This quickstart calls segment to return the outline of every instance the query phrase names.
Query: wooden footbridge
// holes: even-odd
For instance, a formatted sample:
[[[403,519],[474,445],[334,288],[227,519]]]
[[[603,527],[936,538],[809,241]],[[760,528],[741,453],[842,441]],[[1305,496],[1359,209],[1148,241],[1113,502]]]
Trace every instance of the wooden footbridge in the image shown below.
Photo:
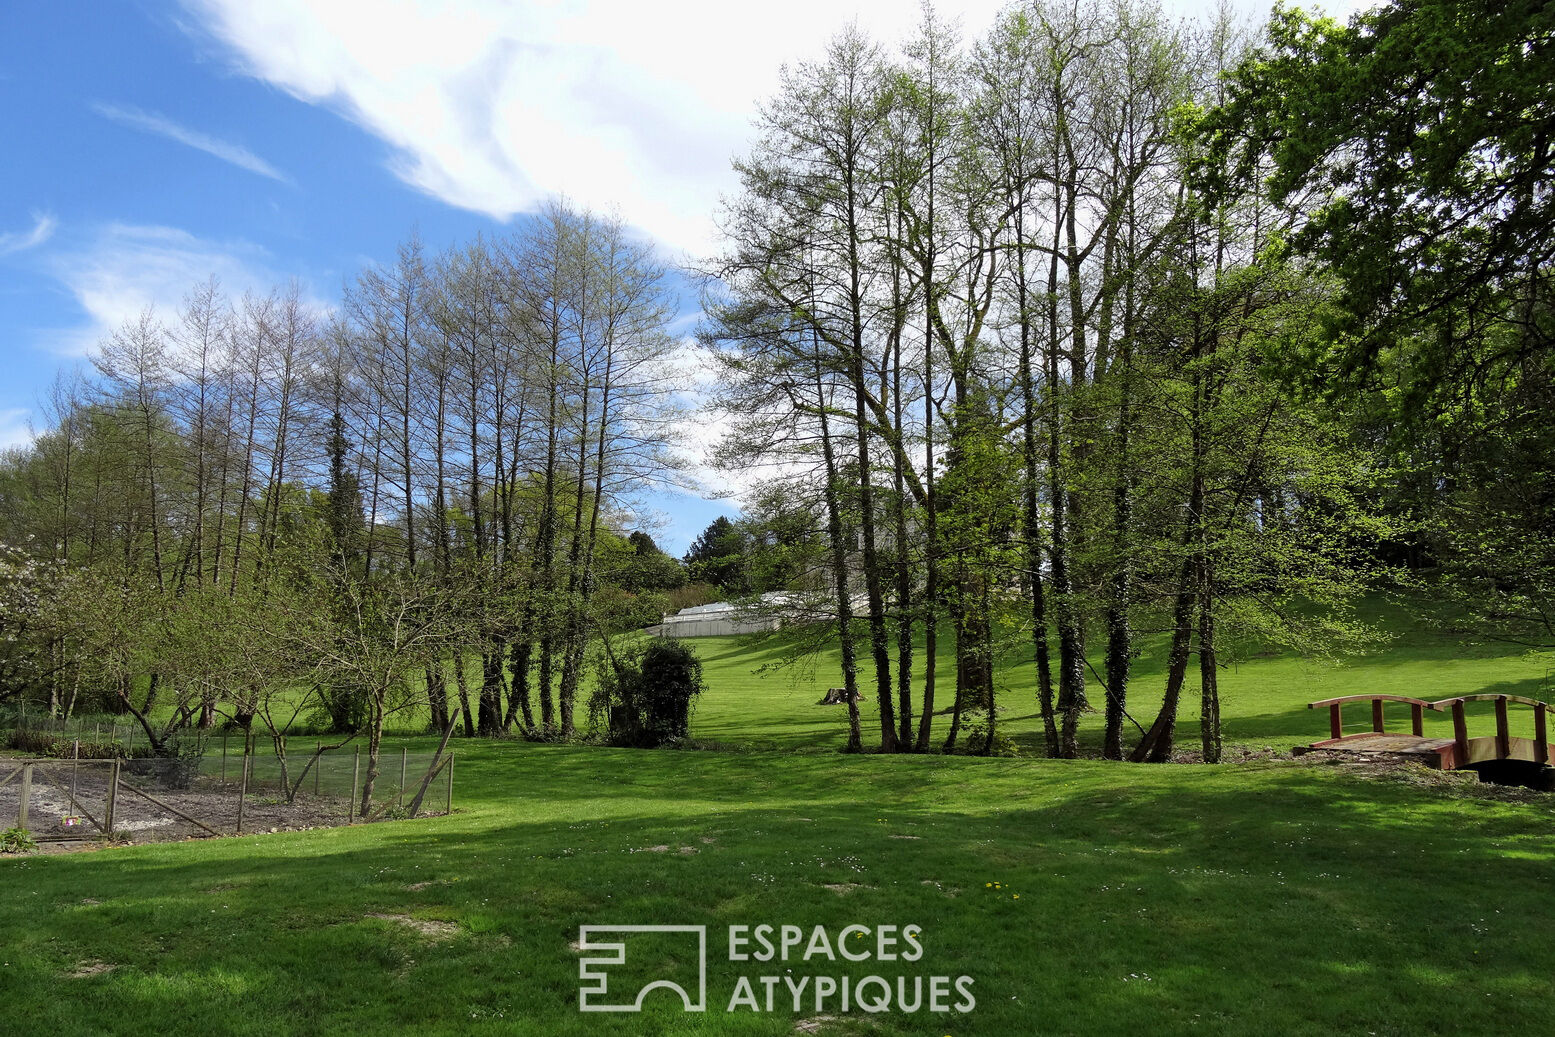
[[[1339,697],[1308,703],[1308,709],[1328,708],[1330,720],[1330,738],[1300,747],[1297,752],[1328,750],[1392,755],[1413,759],[1433,769],[1455,770],[1498,761],[1520,761],[1548,768],[1555,749],[1548,741],[1548,703],[1528,698],[1502,694],[1477,694],[1453,697],[1433,702],[1403,696],[1379,694]],[[1466,703],[1493,702],[1495,711],[1496,734],[1469,738],[1465,709]],[[1371,729],[1345,734],[1342,709],[1346,704],[1370,702]],[[1452,714],[1453,737],[1425,737],[1424,716],[1427,710]],[[1514,737],[1510,732],[1509,706],[1531,707],[1534,723],[1532,737]],[[1409,706],[1410,734],[1387,731],[1385,711],[1388,702]]]

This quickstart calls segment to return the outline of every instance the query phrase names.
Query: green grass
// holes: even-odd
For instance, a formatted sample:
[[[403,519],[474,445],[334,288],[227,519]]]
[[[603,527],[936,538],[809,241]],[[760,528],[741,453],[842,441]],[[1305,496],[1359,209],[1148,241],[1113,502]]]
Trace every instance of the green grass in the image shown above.
[[[878,1016],[872,1032],[962,1034],[1170,1032],[1408,1033],[1541,1032],[1555,950],[1548,944],[1551,804],[1456,798],[1405,784],[1369,783],[1313,767],[1121,768],[1103,763],[629,751],[490,744],[462,748],[459,783],[465,811],[448,818],[287,835],[132,848],[0,864],[0,991],[8,1018],[38,1032],[457,1032],[482,1024],[499,1033],[596,1033],[600,1019],[576,1012],[578,925],[595,923],[865,925],[922,925],[925,972],[973,976],[979,1007],[968,1016]],[[715,931],[710,1012],[698,1018],[661,1005],[620,1032],[790,1034],[795,1016],[723,1012],[734,978]],[[452,922],[453,936],[435,941],[378,914]],[[79,979],[69,974],[96,961],[114,969]]]
[[[779,655],[779,645],[699,640],[710,685],[693,722],[697,739],[742,745],[740,751],[652,752],[503,743],[457,743],[456,814],[433,820],[0,860],[0,1033],[242,1033],[789,1034],[815,1010],[725,1013],[737,974],[971,975],[978,1007],[968,1015],[848,1015],[823,1026],[821,1034],[1375,1034],[1547,1032],[1555,798],[1358,778],[1337,768],[1288,763],[1154,767],[1067,760],[838,756],[843,710],[813,705],[832,673],[752,672]],[[1250,658],[1221,680],[1231,740],[1284,747],[1323,736],[1326,718],[1301,707],[1310,698],[1384,688],[1431,698],[1470,690],[1534,690],[1545,663],[1493,644],[1452,644],[1387,613],[1401,639],[1369,658],[1321,665],[1278,656]],[[687,1015],[663,996],[637,1018],[579,1014],[577,929],[583,924],[707,924],[711,935],[708,1013]],[[845,925],[921,925],[925,954],[918,964],[730,963],[724,959],[725,925],[824,925],[834,937]],[[1029,676],[1005,668],[1008,727],[1035,732]],[[1143,719],[1159,698],[1159,657],[1147,652],[1134,693]],[[685,966],[679,951],[649,940],[632,961]],[[401,919],[444,924],[423,934]],[[426,752],[429,738],[390,742]]]
[[[1306,702],[1343,695],[1385,693],[1435,700],[1469,693],[1508,693],[1554,700],[1555,652],[1532,652],[1518,645],[1442,631],[1443,624],[1379,599],[1365,602],[1359,615],[1388,638],[1365,655],[1334,660],[1302,658],[1249,644],[1227,646],[1230,662],[1219,678],[1225,739],[1229,744],[1282,749],[1328,737],[1328,712],[1307,710]],[[749,638],[699,638],[695,642],[709,685],[693,719],[692,734],[699,739],[786,749],[835,748],[846,741],[846,709],[815,706],[827,688],[840,683],[838,653],[832,649],[795,666],[781,666],[792,652],[792,640],[781,635],[753,645]],[[1041,724],[1037,709],[1035,667],[1028,642],[1011,648],[996,671],[1000,731],[1013,736],[1027,753],[1041,755]],[[1158,635],[1141,638],[1142,654],[1134,663],[1128,712],[1146,728],[1160,706],[1165,681],[1167,638]],[[1198,744],[1199,691],[1196,657],[1184,689],[1178,736],[1186,746]],[[878,704],[867,643],[861,645],[859,685],[864,694],[865,733],[878,741]],[[937,711],[951,705],[955,671],[952,647],[942,638],[936,667]],[[1494,734],[1494,711],[1488,703],[1469,706],[1470,733]],[[1102,733],[1101,714],[1095,711],[1081,721],[1081,742],[1099,753]],[[1426,733],[1449,738],[1452,732],[1449,714],[1427,713]],[[1347,731],[1369,727],[1369,709],[1363,703],[1346,709]],[[1532,723],[1526,713],[1513,712],[1514,734],[1532,736]],[[1390,707],[1391,724],[1408,731],[1408,708]],[[948,715],[935,720],[936,745],[949,733]],[[1091,676],[1090,695],[1099,711],[1102,694]],[[1091,661],[1098,673],[1103,666],[1099,650]],[[916,683],[915,704],[921,700],[921,673]]]

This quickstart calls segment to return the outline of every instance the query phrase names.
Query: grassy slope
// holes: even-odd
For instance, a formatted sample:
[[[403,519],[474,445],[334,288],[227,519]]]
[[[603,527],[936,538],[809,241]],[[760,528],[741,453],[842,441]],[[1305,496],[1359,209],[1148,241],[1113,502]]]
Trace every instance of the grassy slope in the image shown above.
[[[1530,653],[1520,646],[1450,634],[1394,605],[1370,601],[1361,616],[1391,638],[1363,657],[1339,660],[1312,660],[1250,647],[1219,676],[1226,742],[1283,749],[1327,736],[1327,714],[1304,708],[1308,701],[1351,694],[1390,693],[1434,700],[1473,692],[1503,692],[1551,699],[1550,676],[1555,667],[1555,653]],[[842,707],[815,707],[826,688],[840,683],[837,652],[826,653],[797,667],[776,668],[785,656],[785,641],[779,640],[753,647],[742,638],[707,638],[695,640],[710,686],[693,721],[693,735],[713,741],[756,742],[774,748],[833,747],[845,741],[846,715]],[[1035,672],[1028,647],[1021,646],[1007,654],[997,672],[1001,729],[1036,754],[1041,752],[1041,725],[1036,713]],[[1159,707],[1165,678],[1166,637],[1142,638],[1143,653],[1134,666],[1129,710],[1141,724],[1148,727]],[[1190,669],[1178,731],[1186,746],[1198,744],[1198,675]],[[866,735],[879,729],[872,670],[866,644],[861,646],[859,686],[865,691]],[[950,704],[955,672],[951,647],[942,643],[937,666],[937,705],[942,710]],[[1470,734],[1494,734],[1493,708],[1487,704],[1470,707]],[[1098,712],[1081,723],[1082,739],[1099,751],[1102,721]],[[1366,705],[1346,709],[1347,730],[1364,730],[1371,722]],[[1427,733],[1451,737],[1450,716],[1427,713]],[[1513,711],[1514,735],[1532,735],[1532,724],[1526,714]],[[1389,714],[1400,730],[1407,731],[1408,709],[1397,705]],[[938,740],[948,732],[949,716],[935,720]],[[1090,693],[1099,709],[1102,697],[1093,683]],[[1099,672],[1102,662],[1099,655],[1092,661]]]
[[[0,1032],[420,1032],[790,1034],[796,1016],[723,1013],[734,975],[715,939],[707,1016],[659,1009],[629,1020],[578,1014],[576,928],[585,923],[827,924],[917,923],[925,928],[923,972],[974,976],[978,1007],[970,1016],[880,1016],[867,1032],[850,1022],[822,1032],[957,1034],[1543,1032],[1555,950],[1548,941],[1555,800],[1449,796],[1434,788],[1356,779],[1319,766],[1129,767],[1081,761],[847,757],[795,752],[640,752],[502,744],[459,745],[458,815],[432,820],[0,862]],[[1284,744],[1321,736],[1322,718],[1299,707],[1308,697],[1391,686],[1429,695],[1539,681],[1543,664],[1511,654],[1415,639],[1364,662],[1332,669],[1259,658],[1223,681],[1233,739]],[[713,686],[696,719],[698,736],[803,748],[835,744],[842,711],[813,705],[830,674],[794,686],[786,674],[750,676],[751,660],[732,642],[701,642]],[[454,922],[453,936],[434,940],[375,913]],[[117,967],[79,979],[69,974],[92,961]],[[842,969],[792,965],[796,974]]]

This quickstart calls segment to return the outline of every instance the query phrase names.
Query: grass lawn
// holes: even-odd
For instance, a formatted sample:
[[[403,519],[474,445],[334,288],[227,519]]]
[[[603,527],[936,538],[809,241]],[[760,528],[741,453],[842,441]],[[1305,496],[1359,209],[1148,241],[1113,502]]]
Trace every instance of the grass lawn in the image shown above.
[[[1555,797],[1365,779],[1334,768],[1291,763],[1148,767],[1073,760],[835,756],[842,710],[812,705],[833,677],[752,672],[775,648],[700,640],[710,685],[693,727],[700,739],[767,747],[726,751],[649,752],[504,743],[459,743],[455,815],[410,822],[0,860],[0,1033],[201,1033],[832,1034],[1265,1033],[1292,1034],[1547,1033],[1554,959]],[[1326,718],[1301,707],[1308,698],[1383,688],[1434,698],[1468,690],[1536,689],[1544,662],[1490,645],[1461,646],[1406,630],[1395,645],[1366,659],[1322,666],[1279,657],[1253,658],[1221,680],[1231,741],[1281,747],[1323,736]],[[635,1016],[579,1013],[579,926],[605,923],[709,926],[708,1012],[688,1015],[662,990]],[[970,976],[977,1006],[968,1014],[847,1012],[794,1005],[780,984],[775,1012],[725,1011],[739,976],[821,976]],[[823,926],[834,941],[848,925],[922,927],[919,962],[728,962],[727,925]],[[683,945],[645,934],[618,978],[695,974]],[[1012,725],[1032,732],[1029,677],[1013,666],[1003,672]],[[1158,661],[1142,658],[1137,699],[1153,713]]]
[[[1376,599],[1365,602],[1359,616],[1387,637],[1364,656],[1334,660],[1302,658],[1252,645],[1226,645],[1222,657],[1231,661],[1219,678],[1225,741],[1234,746],[1283,749],[1328,737],[1328,712],[1307,710],[1308,701],[1353,694],[1387,693],[1434,700],[1477,692],[1509,693],[1555,701],[1555,654],[1449,632],[1417,614],[1422,603],[1410,602],[1412,609]],[[693,719],[692,734],[699,739],[786,749],[834,748],[846,742],[846,708],[815,706],[827,688],[840,683],[838,653],[830,651],[796,666],[782,666],[790,644],[781,636],[753,645],[748,638],[700,638],[695,641],[709,685]],[[1042,755],[1041,723],[1037,710],[1035,667],[1028,642],[1012,648],[996,671],[1000,731],[1010,735],[1030,754]],[[1165,680],[1167,637],[1141,637],[1142,654],[1134,664],[1128,711],[1147,728],[1160,705]],[[1195,657],[1184,688],[1178,735],[1185,748],[1198,745],[1199,691]],[[860,645],[859,686],[864,693],[865,735],[878,741],[878,708],[867,641]],[[955,672],[953,650],[942,637],[936,670],[938,710],[951,705]],[[1099,754],[1102,738],[1101,693],[1092,677],[1090,693],[1098,710],[1082,720],[1081,739]],[[1494,734],[1493,706],[1469,705],[1470,735]],[[1452,736],[1451,718],[1447,713],[1426,713],[1427,735]],[[1347,731],[1369,728],[1369,708],[1363,704],[1345,710]],[[1527,711],[1514,708],[1511,717],[1515,735],[1532,736],[1532,722]],[[1408,731],[1408,708],[1397,704],[1387,714],[1400,731]],[[936,745],[948,733],[949,716],[936,719]],[[1092,646],[1095,672],[1102,670],[1101,645]]]

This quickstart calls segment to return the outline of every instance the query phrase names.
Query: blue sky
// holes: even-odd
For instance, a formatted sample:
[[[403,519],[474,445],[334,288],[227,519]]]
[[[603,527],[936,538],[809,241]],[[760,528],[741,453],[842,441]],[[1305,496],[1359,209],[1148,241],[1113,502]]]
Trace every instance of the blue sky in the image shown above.
[[[888,44],[905,38],[917,21],[918,3],[898,0],[788,0],[782,5],[732,5],[723,0],[672,2],[460,0],[101,0],[79,3],[41,1],[0,4],[0,324],[0,446],[25,442],[39,399],[59,369],[84,362],[101,337],[150,304],[169,317],[190,285],[214,273],[233,296],[299,279],[307,296],[327,306],[364,264],[391,259],[395,245],[416,229],[432,251],[482,232],[499,233],[543,198],[560,193],[597,210],[615,208],[674,260],[711,253],[718,195],[734,187],[728,160],[745,149],[755,105],[774,91],[781,63],[813,57],[826,38],[853,17]],[[730,503],[667,494],[652,501],[665,521],[659,539],[677,553]],[[1000,4],[994,0],[939,5],[971,35],[980,34]],[[1169,9],[1207,9],[1208,2],[1177,0]]]
[[[503,185],[477,183],[473,189],[415,182],[403,140],[372,119],[349,111],[354,102],[343,91],[328,99],[302,97],[285,77],[269,78],[261,60],[222,36],[219,8],[131,2],[6,4],[0,10],[0,115],[9,154],[0,165],[0,352],[6,364],[0,383],[0,446],[26,442],[29,423],[42,421],[37,400],[62,366],[89,365],[89,353],[106,333],[150,303],[169,316],[188,286],[215,272],[232,295],[300,278],[308,295],[326,305],[337,298],[341,284],[368,262],[390,258],[397,243],[415,228],[432,249],[506,226],[514,213],[484,211]],[[702,527],[734,505],[686,495],[656,495],[651,502],[665,523],[659,537],[671,550],[683,550]],[[547,191],[532,189],[516,193],[515,208]]]

